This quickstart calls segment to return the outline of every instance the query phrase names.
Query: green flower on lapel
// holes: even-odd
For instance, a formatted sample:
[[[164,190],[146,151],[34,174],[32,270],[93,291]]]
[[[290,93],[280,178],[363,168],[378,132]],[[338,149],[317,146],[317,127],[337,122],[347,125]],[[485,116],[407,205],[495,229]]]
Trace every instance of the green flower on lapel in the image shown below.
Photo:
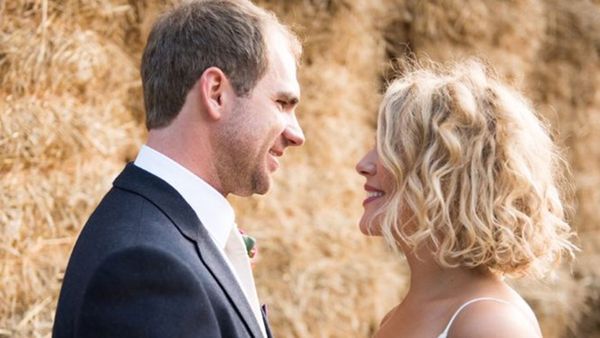
[[[245,234],[244,230],[239,230],[242,237],[243,238],[247,253],[251,263],[252,265],[257,255],[258,250],[256,246],[256,239],[253,237]]]

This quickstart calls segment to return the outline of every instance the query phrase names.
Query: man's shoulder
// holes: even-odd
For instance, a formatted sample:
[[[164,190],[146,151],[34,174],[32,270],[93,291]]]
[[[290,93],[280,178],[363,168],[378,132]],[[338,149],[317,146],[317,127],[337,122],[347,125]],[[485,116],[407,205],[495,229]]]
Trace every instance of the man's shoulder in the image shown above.
[[[87,223],[98,221],[104,221],[111,218],[116,218],[126,220],[132,220],[139,221],[140,218],[148,217],[155,218],[158,214],[162,213],[158,205],[154,203],[146,196],[116,187],[112,187],[102,198],[96,208],[92,213]]]
[[[57,320],[56,332],[72,331],[87,337],[83,332],[91,333],[95,336],[116,336],[128,332],[127,336],[138,336],[148,328],[164,332],[164,336],[175,336],[172,325],[188,325],[186,313],[193,313],[205,319],[208,324],[216,322],[210,294],[215,292],[198,273],[198,267],[192,265],[177,255],[152,245],[139,245],[117,249],[101,256],[94,266],[66,277],[56,316]],[[201,325],[197,323],[189,327]]]

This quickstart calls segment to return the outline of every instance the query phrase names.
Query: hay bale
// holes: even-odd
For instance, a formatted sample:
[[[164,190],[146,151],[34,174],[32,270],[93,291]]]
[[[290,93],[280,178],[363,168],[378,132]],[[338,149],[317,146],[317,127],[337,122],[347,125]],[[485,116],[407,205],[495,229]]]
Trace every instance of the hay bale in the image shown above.
[[[559,130],[561,139],[568,149],[568,159],[573,171],[577,207],[573,219],[573,224],[579,233],[582,251],[572,268],[572,274],[566,274],[553,294],[568,299],[568,307],[554,307],[550,303],[540,309],[549,313],[543,319],[549,326],[561,321],[566,323],[560,332],[566,337],[591,337],[600,335],[600,269],[597,264],[600,253],[600,216],[597,211],[597,207],[600,203],[600,194],[597,187],[600,183],[600,146],[600,75],[600,33],[600,4],[583,1],[566,2],[553,0],[546,3],[545,15],[547,19],[547,27],[544,41],[538,57],[540,61],[533,74],[528,87],[543,114],[554,121],[554,126]],[[548,293],[546,299],[553,299]]]
[[[396,13],[387,17],[385,29],[386,39],[389,43],[388,52],[392,57],[406,57],[408,52],[415,53],[418,58],[426,57],[438,61],[445,61],[472,56],[480,56],[491,61],[496,68],[509,79],[520,82],[534,64],[540,47],[545,27],[543,16],[543,2],[538,0],[487,1],[467,0],[437,1],[395,0],[390,2],[390,13]]]
[[[378,60],[383,60],[383,45],[373,22],[382,6],[381,2],[341,1],[319,2],[283,2],[267,4],[283,16],[282,21],[291,23],[304,41],[303,65],[299,73],[302,86],[302,101],[297,112],[307,140],[302,149],[289,149],[269,195],[249,199],[232,199],[237,211],[238,223],[250,230],[265,247],[261,251],[261,260],[255,269],[260,297],[271,306],[270,316],[275,335],[285,337],[366,337],[371,335],[385,313],[398,301],[405,285],[406,272],[402,271],[397,261],[386,254],[379,240],[368,240],[358,232],[357,222],[362,212],[362,179],[354,170],[355,164],[374,141],[376,111],[379,98],[377,94],[382,68]]]
[[[70,251],[80,227],[97,203],[98,198],[110,185],[112,178],[121,169],[121,161],[110,161],[102,157],[79,156],[68,160],[62,166],[54,169],[40,168],[19,169],[2,173],[0,203],[0,231],[3,235],[0,249],[0,268],[1,273],[0,304],[0,329],[15,337],[30,337],[49,334],[52,326],[53,317],[61,281]]]
[[[559,284],[517,284],[538,312],[546,337],[594,336],[598,331],[598,267],[600,217],[595,210],[600,200],[598,188],[600,90],[598,77],[600,42],[598,12],[600,1],[532,0],[491,1],[343,0],[261,1],[257,2],[275,11],[287,23],[291,23],[305,42],[304,64],[299,73],[303,94],[298,116],[308,138],[304,148],[289,150],[270,194],[249,199],[232,198],[239,224],[258,238],[261,252],[255,271],[260,298],[270,305],[270,318],[277,337],[370,337],[383,315],[398,302],[407,282],[407,272],[398,259],[384,249],[381,239],[365,239],[357,230],[363,181],[353,170],[355,163],[374,142],[376,110],[388,60],[413,53],[440,61],[473,54],[485,57],[529,96],[560,132],[574,170],[579,204],[574,222],[582,234],[583,250],[572,274],[566,269],[558,272]],[[0,123],[0,233],[0,272],[0,336],[28,337],[49,335],[61,278],[69,253],[81,226],[124,162],[133,158],[143,138],[142,103],[138,66],[143,44],[156,15],[179,0],[46,1],[16,0],[0,2]]]
[[[4,20],[0,21],[0,70],[2,74],[0,94],[0,188],[3,193],[0,197],[0,268],[2,279],[0,290],[0,336],[23,337],[41,336],[50,334],[61,279],[72,246],[81,226],[126,160],[135,154],[143,134],[138,114],[141,102],[135,103],[129,96],[140,88],[136,61],[124,50],[125,42],[120,40],[127,25],[120,19],[124,6],[90,1],[62,4],[51,2],[11,1],[0,6]],[[95,20],[92,27],[85,20]]]
[[[15,168],[24,169],[35,167],[39,169],[61,166],[64,161],[81,153],[92,152],[109,157],[125,158],[135,150],[132,140],[140,140],[141,130],[121,100],[107,99],[102,103],[86,103],[73,96],[56,96],[52,94],[40,94],[40,97],[28,96],[17,99],[12,95],[8,95],[0,105],[3,112],[0,116],[0,132],[4,136],[0,145],[2,156],[0,163],[0,172]]]

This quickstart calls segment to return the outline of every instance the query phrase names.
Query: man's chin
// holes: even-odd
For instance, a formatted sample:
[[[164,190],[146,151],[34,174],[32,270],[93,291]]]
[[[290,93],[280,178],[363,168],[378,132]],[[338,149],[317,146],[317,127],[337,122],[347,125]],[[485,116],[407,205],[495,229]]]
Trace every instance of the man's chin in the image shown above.
[[[270,176],[266,173],[261,173],[263,174],[258,174],[245,179],[238,178],[237,183],[231,190],[231,194],[242,197],[248,197],[255,194],[262,195],[266,194],[270,188]]]
[[[256,188],[254,191],[255,194],[262,195],[266,194],[269,191],[270,187],[270,180],[267,180],[266,183],[256,187]]]
[[[252,183],[252,194],[264,195],[265,194],[269,191],[271,183],[271,181],[270,177],[268,173],[263,173],[262,175],[258,175],[253,178]]]

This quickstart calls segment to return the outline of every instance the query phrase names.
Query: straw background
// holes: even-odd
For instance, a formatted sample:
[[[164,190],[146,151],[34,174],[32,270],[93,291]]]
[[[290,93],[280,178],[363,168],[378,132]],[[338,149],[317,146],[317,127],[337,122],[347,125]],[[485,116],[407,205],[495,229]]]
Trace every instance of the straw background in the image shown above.
[[[408,275],[400,259],[385,249],[381,240],[362,236],[355,225],[362,211],[362,179],[354,171],[354,164],[374,142],[376,108],[392,60],[414,55],[440,61],[475,55],[486,59],[515,86],[523,91],[556,129],[557,140],[564,146],[573,172],[576,205],[572,222],[579,233],[582,250],[573,264],[562,267],[553,279],[544,282],[518,281],[514,284],[536,310],[546,338],[600,337],[600,188],[600,0],[278,0],[257,2],[274,11],[303,38],[305,51],[299,75],[303,90],[299,118],[308,140],[303,148],[289,150],[269,195],[245,199],[232,197],[239,225],[258,238],[261,252],[255,271],[260,298],[270,305],[270,320],[277,337],[370,337],[383,315],[402,298]],[[138,68],[141,51],[155,16],[178,0],[0,0],[0,337],[49,337],[61,280],[68,257],[81,226],[125,163],[133,159],[144,140],[143,109]]]

